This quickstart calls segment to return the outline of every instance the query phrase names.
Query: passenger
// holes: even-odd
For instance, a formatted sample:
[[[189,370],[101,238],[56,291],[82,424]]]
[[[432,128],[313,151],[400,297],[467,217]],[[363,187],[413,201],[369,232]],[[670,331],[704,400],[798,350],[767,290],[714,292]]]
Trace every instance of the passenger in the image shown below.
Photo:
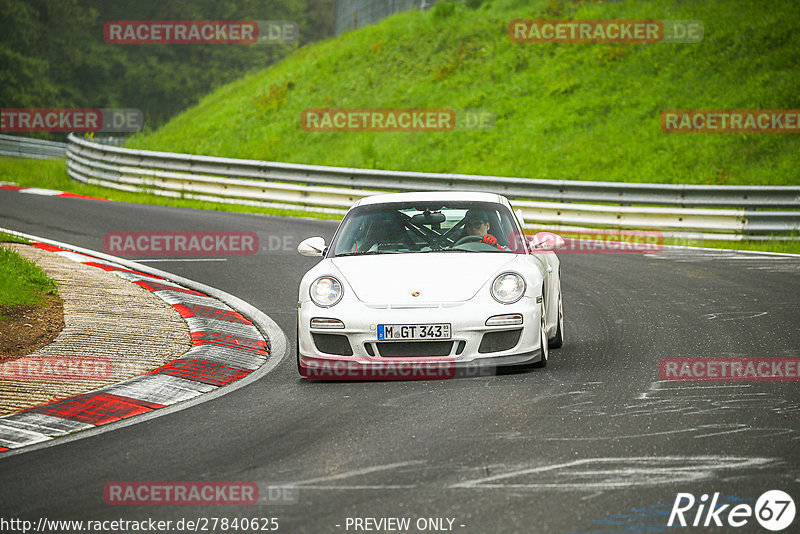
[[[370,222],[371,226],[361,246],[356,245],[356,250],[374,251],[381,250],[382,247],[392,248],[396,249],[402,246],[404,230],[404,228],[395,216],[384,217],[376,218]]]

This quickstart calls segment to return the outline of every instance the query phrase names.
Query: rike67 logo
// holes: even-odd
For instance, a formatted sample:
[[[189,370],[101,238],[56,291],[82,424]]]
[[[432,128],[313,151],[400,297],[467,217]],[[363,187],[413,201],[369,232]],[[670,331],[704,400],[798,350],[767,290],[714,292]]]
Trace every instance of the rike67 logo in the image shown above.
[[[751,524],[754,517],[761,527],[771,531],[782,531],[793,523],[796,512],[795,504],[791,496],[780,490],[771,490],[762,494],[757,500],[754,507],[748,504],[737,504],[731,508],[731,504],[719,504],[720,495],[717,491],[709,500],[709,494],[703,494],[698,501],[692,493],[678,493],[674,502],[667,525],[669,526],[718,527],[726,526],[736,528]]]

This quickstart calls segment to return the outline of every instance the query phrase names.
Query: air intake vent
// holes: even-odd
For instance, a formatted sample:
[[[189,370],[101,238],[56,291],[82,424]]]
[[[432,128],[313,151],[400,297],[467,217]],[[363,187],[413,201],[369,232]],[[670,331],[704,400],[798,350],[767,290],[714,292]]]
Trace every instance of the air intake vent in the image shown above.
[[[515,330],[492,332],[485,333],[482,338],[478,351],[480,353],[488,353],[505,351],[515,347],[519,341],[521,335],[522,329]]]
[[[312,337],[315,345],[320,352],[328,354],[343,356],[352,356],[353,354],[351,346],[346,335],[336,334],[328,334],[312,333]]]

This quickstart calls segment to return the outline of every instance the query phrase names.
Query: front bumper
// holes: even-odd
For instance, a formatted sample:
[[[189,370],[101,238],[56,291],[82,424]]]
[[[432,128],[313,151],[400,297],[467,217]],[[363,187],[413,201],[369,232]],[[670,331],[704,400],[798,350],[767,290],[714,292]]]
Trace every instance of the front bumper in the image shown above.
[[[318,307],[311,301],[301,302],[298,311],[298,354],[301,375],[314,379],[424,379],[495,374],[496,367],[523,365],[541,360],[540,331],[540,305],[532,298],[526,296],[516,303],[505,305],[490,299],[452,303],[423,304],[416,306],[369,305],[353,299],[343,301],[331,308]],[[451,338],[445,343],[438,341],[378,341],[377,324],[427,324],[448,322],[451,326]],[[522,315],[522,325],[486,326],[489,317],[516,313]],[[345,328],[311,328],[311,318],[329,318],[341,320]],[[491,338],[500,342],[488,342],[484,335],[495,332]],[[330,336],[340,336],[334,343]]]

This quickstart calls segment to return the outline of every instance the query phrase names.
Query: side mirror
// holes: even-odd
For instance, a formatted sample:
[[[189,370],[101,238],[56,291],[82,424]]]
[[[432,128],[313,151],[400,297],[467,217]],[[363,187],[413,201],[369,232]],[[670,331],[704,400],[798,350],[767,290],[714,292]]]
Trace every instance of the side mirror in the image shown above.
[[[550,232],[539,232],[530,239],[530,242],[534,248],[541,250],[556,250],[564,247],[565,241],[562,237],[557,234]]]
[[[298,245],[297,249],[300,254],[304,256],[315,257],[322,256],[326,246],[324,239],[321,237],[311,237],[304,240]]]
[[[524,219],[523,212],[523,211],[519,208],[515,210],[515,213],[523,230],[527,227],[526,223]]]

